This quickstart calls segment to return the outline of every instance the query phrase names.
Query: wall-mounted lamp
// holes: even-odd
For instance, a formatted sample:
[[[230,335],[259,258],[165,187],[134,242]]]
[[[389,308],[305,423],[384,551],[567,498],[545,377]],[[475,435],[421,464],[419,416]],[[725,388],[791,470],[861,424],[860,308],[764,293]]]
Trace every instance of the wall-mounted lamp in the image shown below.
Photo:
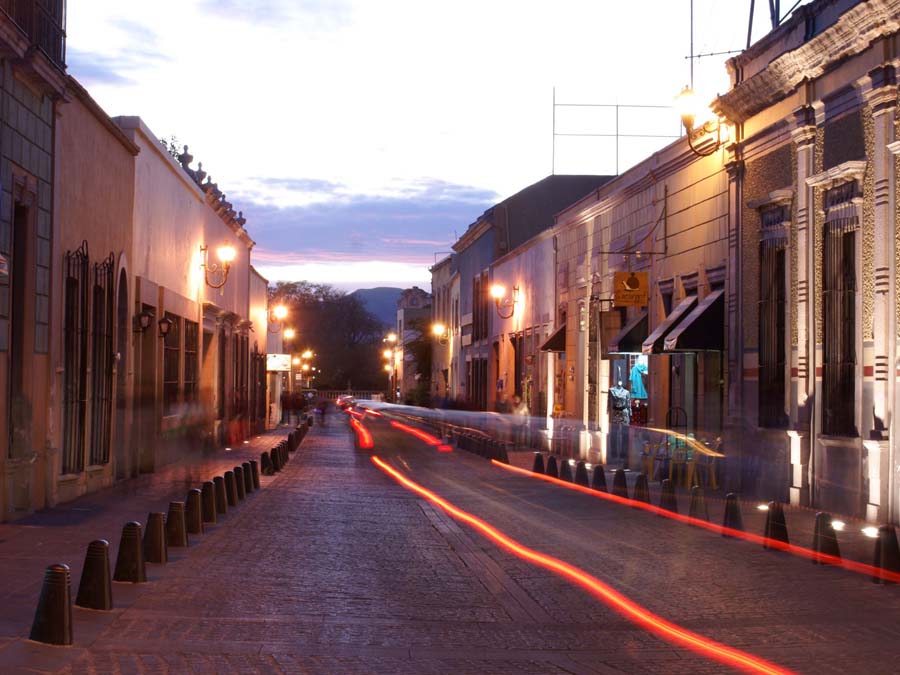
[[[149,327],[155,315],[151,311],[144,310],[134,316],[134,332],[145,332]]]
[[[518,301],[519,291],[519,287],[514,285],[511,299],[506,296],[506,288],[500,284],[493,284],[490,289],[490,296],[494,299],[498,316],[504,319],[511,318],[515,311],[515,306]]]
[[[231,265],[236,256],[236,251],[234,247],[229,245],[224,245],[219,247],[216,252],[219,259],[218,263],[209,263],[208,258],[208,246],[202,244],[200,247],[202,258],[201,266],[204,270],[205,281],[207,285],[213,288],[220,288],[224,286],[227,280]]]
[[[158,327],[159,337],[164,338],[168,335],[174,325],[174,321],[166,317],[164,317],[158,321]]]
[[[382,340],[394,344],[392,343],[396,343],[398,338],[396,333],[391,332]]]
[[[448,341],[448,333],[447,328],[444,324],[440,323],[436,323],[432,325],[432,333],[433,335],[441,345],[446,345]]]
[[[699,128],[695,129],[697,105],[694,92],[686,85],[677,98],[676,102],[687,137],[690,149],[698,156],[708,156],[716,152],[724,142],[722,138],[722,122],[718,118],[705,121]],[[706,147],[698,149],[694,144],[694,140],[703,135],[707,135],[715,133],[715,141]]]
[[[283,327],[283,321],[288,315],[288,310],[286,306],[282,304],[280,304],[268,310],[268,331],[274,333],[280,332]]]

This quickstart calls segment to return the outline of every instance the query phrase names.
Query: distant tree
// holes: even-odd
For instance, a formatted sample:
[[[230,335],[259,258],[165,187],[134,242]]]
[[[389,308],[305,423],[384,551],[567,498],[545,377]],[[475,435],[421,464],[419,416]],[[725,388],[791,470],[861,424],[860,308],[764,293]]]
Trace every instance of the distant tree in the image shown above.
[[[183,145],[176,135],[173,134],[169,136],[161,139],[161,143],[167,152],[178,162],[179,155],[183,152]]]
[[[412,361],[408,362],[415,365],[416,373],[415,379],[417,385],[407,395],[413,405],[431,406],[431,387],[432,353],[433,346],[430,331],[430,321],[426,318],[417,318],[409,321],[407,328],[418,335],[404,344],[404,352],[412,353]]]
[[[270,305],[284,304],[289,309],[289,318],[285,324],[295,328],[297,335],[293,342],[295,352],[310,349],[316,354],[314,364],[319,374],[314,386],[321,389],[343,389],[349,386],[358,389],[383,389],[386,385],[380,354],[382,334],[381,322],[367,311],[359,299],[329,285],[303,281],[279,282],[269,289]]]

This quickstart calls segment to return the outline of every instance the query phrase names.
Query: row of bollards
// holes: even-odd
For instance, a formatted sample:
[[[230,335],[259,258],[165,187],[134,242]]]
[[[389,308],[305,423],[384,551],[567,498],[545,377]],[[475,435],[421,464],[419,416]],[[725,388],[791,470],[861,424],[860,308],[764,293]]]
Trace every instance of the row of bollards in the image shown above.
[[[455,440],[457,447],[489,460],[496,460],[503,463],[509,464],[509,460],[506,445],[504,442],[495,439],[482,433],[462,431],[455,432]]]
[[[74,605],[95,610],[108,611],[113,608],[112,582],[143,583],[147,581],[146,563],[167,564],[169,547],[188,547],[190,534],[203,534],[205,524],[215,524],[219,516],[225,515],[229,507],[234,508],[250,494],[260,488],[260,462],[265,473],[267,464],[280,470],[305,436],[308,425],[293,431],[268,453],[263,452],[259,463],[255,460],[244,462],[210,481],[205,481],[200,489],[189,489],[185,502],[175,501],[170,503],[168,513],[154,512],[148,514],[146,530],[136,521],[126,523],[123,528],[114,570],[110,575],[109,542],[101,539],[89,543]],[[47,567],[29,639],[55,645],[72,645],[73,637],[70,568],[66,564],[57,563]]]
[[[549,455],[546,460],[541,452],[535,452],[532,471],[608,493],[604,467],[596,464],[589,484],[587,467],[584,461],[575,462],[575,472],[573,481],[570,461],[562,459],[557,462],[555,455]],[[816,564],[839,564],[841,557],[840,549],[830,513],[818,512],[816,516],[811,549],[816,553],[812,560]],[[885,524],[879,527],[875,545],[873,567],[900,574],[900,546],[893,526]],[[768,549],[779,549],[784,547],[773,543],[790,544],[783,503],[773,501],[768,504],[763,537],[763,546]],[[625,472],[622,468],[614,470],[611,494],[637,502],[650,503],[649,481],[645,473],[638,474],[630,497]],[[738,496],[734,492],[726,494],[722,536],[726,537],[745,530]],[[694,485],[691,489],[688,516],[693,519],[710,521],[709,513],[702,487]],[[678,514],[677,496],[671,479],[665,479],[661,481],[659,508]],[[877,583],[893,583],[873,574],[872,580]]]

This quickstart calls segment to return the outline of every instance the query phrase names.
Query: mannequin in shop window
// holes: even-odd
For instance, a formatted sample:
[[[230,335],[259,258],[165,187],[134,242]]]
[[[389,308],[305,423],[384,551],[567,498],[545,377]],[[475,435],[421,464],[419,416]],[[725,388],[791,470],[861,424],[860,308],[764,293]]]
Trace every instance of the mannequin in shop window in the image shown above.
[[[648,369],[647,356],[642,354],[635,359],[630,371],[629,376],[631,396],[631,422],[636,425],[645,425],[647,421],[647,400],[649,397],[647,389]]]
[[[610,388],[609,393],[610,419],[610,461],[617,463],[622,462],[627,465],[628,442],[631,411],[631,392],[622,386],[622,381],[618,381],[616,386]]]

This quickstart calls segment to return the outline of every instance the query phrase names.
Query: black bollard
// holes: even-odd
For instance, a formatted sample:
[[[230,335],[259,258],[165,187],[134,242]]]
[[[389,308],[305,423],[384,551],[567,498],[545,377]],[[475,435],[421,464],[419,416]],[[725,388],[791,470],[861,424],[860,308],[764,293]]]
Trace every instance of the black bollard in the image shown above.
[[[142,528],[139,522],[133,521],[125,524],[122,531],[113,580],[119,582],[142,583],[147,581],[142,541]]]
[[[248,495],[254,491],[251,469],[249,462],[244,462],[242,465],[242,472],[244,483],[245,495]]]
[[[894,529],[891,525],[883,524],[878,529],[878,536],[875,543],[874,561],[873,566],[888,571],[896,573],[900,573],[900,550]],[[875,583],[890,584],[895,582],[886,580],[878,576],[873,575],[872,580]]]
[[[167,563],[167,553],[165,519],[165,514],[158,512],[151,512],[148,516],[146,528],[144,535],[143,547],[145,560],[148,562],[163,564]]]
[[[57,645],[71,645],[73,641],[70,578],[70,571],[67,565],[59,563],[47,566],[30,634],[30,640]]]
[[[240,466],[235,466],[232,471],[233,471],[235,483],[237,498],[239,501],[243,501],[246,497],[245,490],[245,486],[243,474],[243,468]]]
[[[166,535],[166,543],[168,547],[188,547],[188,540],[185,513],[185,503],[176,501],[170,503],[165,523]]]
[[[664,479],[661,483],[660,508],[670,511],[674,513],[678,513],[677,499],[674,488],[674,485],[671,479]]]
[[[259,490],[261,486],[260,482],[259,465],[256,460],[250,460],[251,473],[253,486],[253,490]]]
[[[507,465],[510,463],[508,455],[506,445],[501,444],[499,448],[498,456],[496,460]]]
[[[195,488],[188,491],[185,513],[186,531],[189,534],[203,534],[202,491]],[[214,504],[213,506],[213,516],[214,514]]]
[[[648,479],[645,473],[640,473],[637,478],[633,488],[633,500],[650,504],[650,495]]]
[[[275,471],[271,458],[268,452],[262,452],[260,459],[260,468],[262,475],[273,475]]]
[[[223,476],[216,476],[213,480],[215,491],[215,504],[217,515],[223,515],[227,513],[227,503],[226,488]]]
[[[568,482],[573,482],[573,477],[571,465],[569,460],[565,459],[561,459],[559,463],[559,479]]]
[[[629,498],[628,491],[627,481],[625,473],[623,469],[619,468],[614,471],[614,476],[612,494],[627,499]]]
[[[214,481],[204,481],[202,488],[202,519],[204,523],[217,523]]]
[[[95,540],[90,543],[87,550],[75,604],[81,607],[98,610],[108,611],[113,608],[111,579],[109,561],[109,543],[105,540]]]
[[[608,489],[603,466],[599,464],[593,468],[592,483],[592,488],[597,491],[607,493]]]
[[[554,478],[558,478],[559,476],[556,457],[553,455],[549,455],[546,464],[546,475]]]
[[[585,487],[589,487],[590,485],[589,477],[586,466],[585,461],[578,461],[575,472],[574,481],[576,484]]]
[[[832,518],[830,514],[823,512],[818,512],[816,515],[812,548],[816,553],[812,561],[815,564],[826,564],[838,562],[841,557],[840,550],[836,534],[832,522]],[[824,556],[829,556],[835,560],[826,560]]]
[[[769,545],[769,541],[779,541],[789,545],[789,540],[783,508],[781,502],[771,501],[768,506],[764,531],[764,537],[763,548],[776,548]]]
[[[701,487],[695,485],[691,490],[691,497],[689,509],[689,517],[696,519],[709,521],[709,515],[704,493]]]
[[[731,530],[744,531],[741,511],[737,495],[733,492],[726,495],[725,512],[724,511],[723,527]],[[723,531],[723,536],[730,536],[728,533]]]
[[[534,458],[532,472],[540,474],[544,474],[545,472],[544,460],[543,456],[541,452],[534,452]]]
[[[236,488],[235,476],[232,471],[226,471],[224,474],[224,479],[227,503],[230,508],[234,508],[237,504],[238,501]]]

